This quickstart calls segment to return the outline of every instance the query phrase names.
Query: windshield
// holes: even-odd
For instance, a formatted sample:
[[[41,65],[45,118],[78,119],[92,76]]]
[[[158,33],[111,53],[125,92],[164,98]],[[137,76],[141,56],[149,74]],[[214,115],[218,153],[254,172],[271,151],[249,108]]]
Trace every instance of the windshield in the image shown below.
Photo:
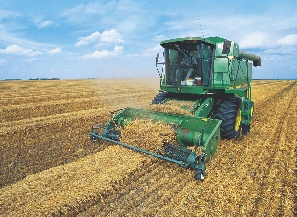
[[[165,59],[165,73],[166,81],[167,85],[177,85],[175,86],[184,85],[188,85],[193,86],[200,85],[209,86],[211,77],[213,58],[213,46],[201,42],[196,44],[191,44],[173,43],[169,46],[164,49]]]

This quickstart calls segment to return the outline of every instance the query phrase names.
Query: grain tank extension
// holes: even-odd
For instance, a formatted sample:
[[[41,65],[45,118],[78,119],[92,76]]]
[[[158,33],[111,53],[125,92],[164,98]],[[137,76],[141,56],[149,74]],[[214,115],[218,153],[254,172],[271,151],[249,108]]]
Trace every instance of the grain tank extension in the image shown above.
[[[194,178],[203,181],[206,174],[205,164],[215,153],[220,139],[232,139],[249,133],[253,114],[254,103],[251,98],[251,89],[252,67],[261,66],[261,60],[259,56],[241,51],[238,44],[220,37],[210,37],[206,38],[194,37],[164,40],[159,44],[164,48],[163,61],[159,63],[159,53],[156,58],[156,65],[160,78],[160,88],[159,92],[152,101],[152,104],[166,104],[172,101],[178,101],[182,108],[188,111],[190,115],[185,115],[132,108],[125,108],[113,113],[111,118],[107,124],[94,125],[90,136],[91,140],[96,141],[101,139],[171,162],[196,171]],[[164,150],[162,154],[150,152],[136,147],[131,144],[125,144],[120,141],[122,129],[135,119],[145,119],[163,122],[170,125],[175,129],[178,145],[164,144]]]

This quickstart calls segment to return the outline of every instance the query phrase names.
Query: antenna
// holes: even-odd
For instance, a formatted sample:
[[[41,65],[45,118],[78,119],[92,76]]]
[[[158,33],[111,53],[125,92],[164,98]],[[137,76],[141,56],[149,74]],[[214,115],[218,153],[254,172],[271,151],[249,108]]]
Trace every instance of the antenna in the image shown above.
[[[202,35],[203,39],[204,38],[204,34],[202,28],[199,18],[197,16],[198,20],[198,21]]]

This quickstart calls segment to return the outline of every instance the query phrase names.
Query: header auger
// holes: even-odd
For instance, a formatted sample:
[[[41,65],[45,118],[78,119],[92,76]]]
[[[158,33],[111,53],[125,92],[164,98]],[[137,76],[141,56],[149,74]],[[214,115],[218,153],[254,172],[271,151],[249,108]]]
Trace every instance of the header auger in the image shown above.
[[[201,38],[197,37],[188,37],[162,41],[160,45],[164,48],[163,61],[159,63],[159,54],[156,59],[156,67],[162,64],[162,71],[158,71],[160,78],[160,90],[153,100],[152,104],[166,104],[172,101],[178,101],[182,108],[190,112],[190,116],[156,111],[128,108],[112,113],[112,117],[106,125],[96,125],[92,127],[91,140],[97,140],[101,139],[174,163],[196,170],[195,179],[203,181],[206,174],[205,163],[213,156],[217,148],[220,138],[231,139],[240,136],[240,134],[247,135],[250,129],[254,104],[251,98],[251,87],[252,65],[256,67],[261,65],[261,58],[256,55],[240,51],[237,43],[218,37]],[[178,145],[164,143],[164,149],[162,153],[155,153],[121,142],[121,130],[135,119],[144,119],[163,122],[172,126],[175,131]]]

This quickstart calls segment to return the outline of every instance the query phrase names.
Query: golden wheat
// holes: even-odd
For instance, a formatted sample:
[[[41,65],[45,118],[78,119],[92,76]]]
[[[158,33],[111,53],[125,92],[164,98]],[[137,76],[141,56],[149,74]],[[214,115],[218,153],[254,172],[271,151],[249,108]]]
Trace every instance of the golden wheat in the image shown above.
[[[253,98],[256,105],[250,135],[234,140],[221,140],[213,159],[207,163],[207,177],[203,184],[193,179],[194,172],[166,162],[117,146],[111,146],[107,142],[91,143],[88,138],[91,125],[108,120],[110,111],[125,107],[147,107],[158,92],[158,81],[141,79],[123,80],[92,80],[1,82],[0,107],[1,128],[0,133],[1,152],[0,179],[0,216],[61,216],[66,215],[95,216],[150,216],[259,216],[268,214],[272,216],[293,216],[296,208],[295,200],[296,194],[296,150],[297,133],[295,125],[297,121],[296,110],[296,81],[253,81]],[[173,128],[163,123],[140,120],[135,120],[123,130],[122,141],[157,153],[164,140],[175,141]],[[173,112],[175,106],[178,111],[183,102],[174,102],[173,104],[155,105],[148,107],[159,111]],[[189,108],[192,106],[191,102],[185,105]]]

